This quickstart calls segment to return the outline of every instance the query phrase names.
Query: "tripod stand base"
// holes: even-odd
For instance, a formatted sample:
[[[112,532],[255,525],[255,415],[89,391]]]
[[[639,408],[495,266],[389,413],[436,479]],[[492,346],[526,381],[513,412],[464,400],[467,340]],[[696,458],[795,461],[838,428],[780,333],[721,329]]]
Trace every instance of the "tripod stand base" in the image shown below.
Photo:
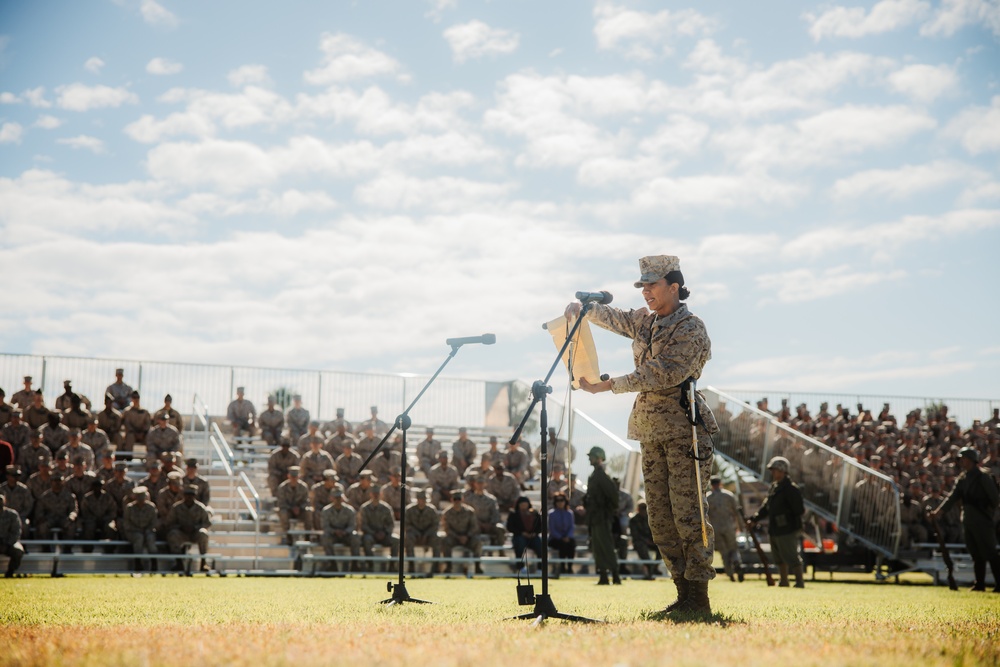
[[[537,624],[549,618],[586,623],[600,623],[601,621],[584,617],[564,614],[557,611],[553,601],[549,595],[540,594],[535,597],[535,606],[533,612],[513,617],[511,620],[534,620]]]
[[[391,584],[391,581],[388,585],[393,597],[380,601],[380,604],[385,604],[390,606],[403,603],[428,604],[432,604],[431,602],[410,597],[404,583]]]

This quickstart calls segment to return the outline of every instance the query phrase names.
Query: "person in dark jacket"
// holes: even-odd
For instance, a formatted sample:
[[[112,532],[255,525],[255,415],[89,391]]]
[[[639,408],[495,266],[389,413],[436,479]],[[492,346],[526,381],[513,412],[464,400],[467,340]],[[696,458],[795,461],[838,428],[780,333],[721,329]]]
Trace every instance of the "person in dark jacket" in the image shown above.
[[[599,575],[598,585],[609,585],[608,573],[611,573],[613,583],[617,585],[621,583],[614,538],[612,534],[612,522],[617,521],[619,498],[618,488],[605,471],[604,464],[606,457],[604,450],[599,447],[594,447],[587,453],[594,470],[588,479],[587,491],[584,499],[591,549]]]
[[[963,471],[958,477],[952,490],[931,515],[934,520],[949,510],[958,502],[962,502],[962,520],[967,550],[972,558],[975,579],[972,591],[986,591],[985,577],[987,562],[991,566],[995,584],[993,591],[1000,592],[1000,556],[997,551],[996,535],[994,531],[993,518],[1000,500],[1000,493],[994,480],[978,466],[979,456],[977,450],[966,446],[959,451],[958,465]]]
[[[512,536],[512,543],[516,557],[519,561],[528,547],[540,558],[542,547],[540,538],[541,526],[541,515],[532,507],[530,499],[525,496],[520,496],[517,501],[515,507],[508,515],[506,527]]]
[[[771,471],[773,481],[769,489],[767,497],[760,508],[747,522],[750,530],[760,519],[769,518],[768,530],[772,555],[779,568],[780,578],[779,586],[789,587],[788,576],[790,569],[796,579],[795,587],[804,589],[803,572],[803,564],[799,551],[800,538],[804,505],[801,492],[788,475],[789,463],[787,459],[781,456],[772,458],[767,467]]]

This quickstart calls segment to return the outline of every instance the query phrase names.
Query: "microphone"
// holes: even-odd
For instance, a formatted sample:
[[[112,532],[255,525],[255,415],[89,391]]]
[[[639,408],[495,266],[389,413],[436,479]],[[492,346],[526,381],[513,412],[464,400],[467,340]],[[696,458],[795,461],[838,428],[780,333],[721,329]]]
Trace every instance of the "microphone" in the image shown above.
[[[446,344],[453,347],[456,347],[467,344],[479,344],[490,345],[495,344],[496,338],[494,334],[484,334],[481,336],[477,336],[454,338],[450,338],[446,340]]]
[[[592,303],[607,304],[613,302],[613,295],[607,291],[593,292],[585,292],[581,291],[575,293],[575,298],[579,300],[583,303]]]

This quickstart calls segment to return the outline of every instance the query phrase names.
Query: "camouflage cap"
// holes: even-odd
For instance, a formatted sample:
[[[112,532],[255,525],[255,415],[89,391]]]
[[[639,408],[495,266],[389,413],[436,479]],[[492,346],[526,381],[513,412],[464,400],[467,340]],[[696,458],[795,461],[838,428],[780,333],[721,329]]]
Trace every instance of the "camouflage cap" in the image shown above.
[[[332,468],[324,470],[322,475],[324,479],[336,479],[337,474]]]
[[[463,499],[463,495],[462,491],[458,490],[455,490],[451,492],[451,500],[453,501],[457,500],[461,501]]]
[[[198,467],[198,460],[195,458],[188,458],[185,462],[186,466],[195,468]]]
[[[183,478],[183,474],[179,471],[172,471],[166,476],[170,482],[178,482]]]
[[[114,469],[117,471],[126,471],[128,467],[126,463],[124,462],[116,462],[114,465]]]
[[[197,495],[199,488],[195,485],[187,485],[182,492],[186,495]]]
[[[299,476],[301,470],[299,466],[290,466],[287,470],[288,474],[295,476]]]
[[[20,475],[20,471],[18,467],[13,465],[8,465],[5,469],[6,475],[11,475],[16,476]]]
[[[644,257],[639,260],[640,274],[639,280],[634,283],[634,287],[641,288],[644,284],[656,282],[664,277],[671,271],[680,271],[680,267],[679,258],[675,256],[665,255],[651,256]]]
[[[789,469],[789,461],[785,457],[777,456],[771,459],[767,465],[767,469],[772,470],[780,470],[787,473]]]
[[[381,487],[377,484],[372,484],[370,488],[369,489],[369,493],[372,494],[379,494],[381,491]]]
[[[68,435],[72,437],[80,436],[81,432],[79,428],[75,427],[69,429]]]
[[[145,497],[148,493],[148,488],[144,486],[137,486],[132,489],[133,496],[137,497]]]
[[[334,488],[330,490],[330,497],[343,497],[343,490],[339,486],[335,486]]]
[[[170,394],[166,394],[164,397],[164,402],[172,402],[172,397]]]

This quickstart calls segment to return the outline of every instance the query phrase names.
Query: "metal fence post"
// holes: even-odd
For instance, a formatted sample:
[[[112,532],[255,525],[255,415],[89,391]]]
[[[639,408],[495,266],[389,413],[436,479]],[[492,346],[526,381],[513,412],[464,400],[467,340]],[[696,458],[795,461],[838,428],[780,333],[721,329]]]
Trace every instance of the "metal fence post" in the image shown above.
[[[44,394],[44,390],[46,378],[47,359],[43,355],[42,360],[41,382],[40,382],[38,391]]]
[[[142,386],[142,372],[143,368],[141,362],[138,367],[138,375],[136,391],[137,391],[141,394],[143,393]]]

